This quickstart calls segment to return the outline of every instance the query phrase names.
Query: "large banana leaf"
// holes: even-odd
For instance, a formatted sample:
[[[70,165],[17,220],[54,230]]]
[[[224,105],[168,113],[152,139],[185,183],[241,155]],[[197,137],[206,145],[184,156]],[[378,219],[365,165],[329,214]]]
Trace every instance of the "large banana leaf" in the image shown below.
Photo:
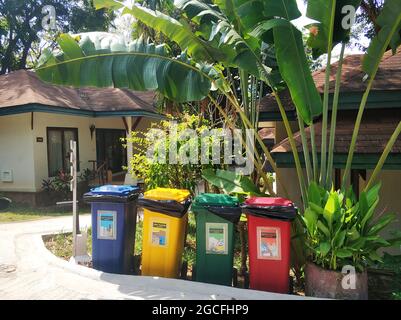
[[[197,0],[180,0],[175,2],[178,9],[183,10],[192,21],[198,25],[199,30],[194,32],[197,38],[208,38],[207,44],[214,48],[222,54],[219,59],[216,58],[216,62],[222,63],[226,66],[242,68],[258,78],[269,82],[270,73],[271,69],[260,62],[260,42],[251,37],[243,38],[239,31],[234,28],[230,19],[222,13],[217,6],[207,1]],[[172,28],[168,34],[165,28],[159,28],[166,23],[166,20],[172,20],[169,17],[152,13],[152,17],[146,16],[153,11],[137,6],[132,11],[126,10],[143,23],[152,28],[156,28],[178,44],[182,50],[198,45],[196,41],[193,37],[187,37],[184,42],[179,36],[180,30]],[[210,33],[206,37],[206,30]]]
[[[342,13],[343,6],[350,5],[357,9],[359,7],[361,0],[335,0],[336,5],[334,22],[332,21],[331,14],[334,2],[334,0],[308,0],[307,12],[306,15],[310,18],[319,22],[309,26],[315,30],[309,34],[308,44],[313,50],[313,55],[315,58],[327,52],[329,40],[329,32],[330,26],[334,23],[333,43],[333,47],[337,44],[348,39],[350,31],[350,29],[343,28],[342,21],[345,17],[345,13]]]
[[[127,8],[124,9],[123,13],[127,14],[131,14],[151,28],[166,35],[171,40],[177,43],[183,51],[187,51],[189,55],[198,61],[215,62],[224,59],[223,53],[209,45],[201,38],[197,36],[192,32],[191,27],[172,18],[160,12],[133,5],[131,9]]]
[[[212,169],[207,169],[202,171],[202,177],[212,185],[220,189],[224,192],[228,194],[241,194],[259,196],[268,196],[262,193],[261,193],[257,186],[247,177],[242,175],[236,174],[235,172],[227,170],[222,170],[218,169],[215,171]]]
[[[115,10],[120,9],[124,7],[124,5],[118,1],[112,0],[94,0],[93,3],[96,9],[99,10],[97,9],[107,8]]]
[[[195,65],[183,55],[175,58],[169,57],[166,47],[162,45],[147,44],[139,39],[127,44],[117,35],[95,32],[83,34],[74,38],[66,33],[57,38],[62,53],[54,54],[48,51],[40,58],[36,71],[40,78],[46,81],[64,85],[106,87],[111,86],[121,88],[128,88],[139,91],[156,90],[172,100],[179,102],[195,101],[203,99],[210,91],[212,79],[208,76],[215,71],[209,66]]]
[[[225,59],[220,61],[227,66],[232,66],[241,68],[260,79],[269,81],[271,68],[266,67],[259,59],[261,42],[250,36],[245,37],[241,34],[242,26],[242,22],[236,13],[234,1],[214,1],[218,6],[203,0],[178,0],[174,3],[179,9],[183,10],[191,20],[201,25],[199,26],[210,25],[208,38],[210,44],[226,54]],[[147,24],[146,20],[141,22]]]
[[[304,49],[301,32],[294,27],[289,21],[297,18],[301,15],[294,0],[270,0],[264,2],[264,11],[265,15],[284,18],[282,19],[267,19],[259,24],[250,34],[260,35],[273,29],[274,42],[279,69],[282,77],[287,84],[298,113],[305,123],[310,124],[314,116],[320,115],[322,111],[322,103],[321,98],[316,88],[308,66],[306,55]]]
[[[321,98],[317,90],[309,69],[304,49],[301,32],[296,29],[289,21],[293,20],[301,16],[297,6],[296,0],[288,0],[246,1],[238,0],[231,6],[241,21],[245,18],[246,22],[242,24],[248,28],[247,34],[256,38],[270,38],[269,33],[273,31],[276,56],[281,75],[287,84],[298,113],[305,123],[310,124],[313,118],[320,115],[322,111],[322,103]],[[231,1],[218,0],[217,3],[224,3],[226,8]],[[247,16],[256,17],[258,18],[253,20],[254,25],[252,26]],[[261,15],[260,10],[264,13]]]
[[[238,15],[236,8],[238,5],[247,0],[214,0],[213,2],[217,5],[220,10],[221,10],[234,26],[234,28],[240,32],[242,32],[241,31],[243,27],[241,19]],[[177,1],[181,1],[183,0],[179,0]]]
[[[293,20],[299,18],[301,14],[298,8],[295,0],[266,0],[268,1],[256,0],[249,1],[243,0],[237,0],[235,9],[245,29],[248,33],[252,33],[256,26],[268,23],[269,21],[279,17],[289,20]],[[265,43],[274,44],[273,31],[271,28],[265,28],[265,32],[259,35],[258,38],[261,38]]]
[[[317,90],[308,66],[307,60],[304,49],[301,32],[288,22],[288,25],[275,27],[273,31],[274,35],[276,54],[280,72],[288,86],[298,114],[306,124],[310,124],[315,116],[321,115],[322,109],[322,103],[321,98]]]
[[[301,14],[298,8],[297,4],[295,0],[267,0],[269,1],[264,1],[264,12],[265,16],[270,17],[281,17],[285,18],[290,21],[298,18],[302,15]]]
[[[235,9],[241,21],[242,25],[248,32],[253,30],[257,24],[261,22],[266,20],[266,16],[264,14],[264,5],[263,1],[256,0],[252,1],[242,0],[244,1],[236,1],[237,5]],[[272,43],[272,32],[270,37],[262,38],[267,43]]]
[[[383,55],[383,54],[390,44],[394,53],[396,49],[401,43],[401,38],[400,34],[401,30],[401,0],[387,0],[380,15],[376,21],[381,28],[378,34],[371,42],[363,61],[363,70],[371,76],[375,74],[378,68]]]

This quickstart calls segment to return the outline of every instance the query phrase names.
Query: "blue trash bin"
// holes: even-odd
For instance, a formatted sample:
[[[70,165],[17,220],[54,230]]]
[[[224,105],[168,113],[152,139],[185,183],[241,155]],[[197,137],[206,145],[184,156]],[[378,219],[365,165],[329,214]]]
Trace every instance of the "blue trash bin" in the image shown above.
[[[137,210],[137,201],[139,193],[139,188],[134,186],[124,185],[106,185],[92,189],[84,195],[84,201],[91,204],[92,220],[92,256],[93,268],[102,271],[110,273],[129,274],[133,274],[133,257],[135,242],[135,237]]]

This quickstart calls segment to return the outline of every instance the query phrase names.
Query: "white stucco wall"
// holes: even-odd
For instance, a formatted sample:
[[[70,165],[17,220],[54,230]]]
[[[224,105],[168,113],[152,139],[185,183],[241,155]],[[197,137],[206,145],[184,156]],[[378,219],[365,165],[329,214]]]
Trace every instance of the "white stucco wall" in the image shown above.
[[[48,175],[47,134],[47,127],[56,127],[77,128],[78,132],[80,169],[81,171],[87,168],[92,168],[92,164],[87,161],[92,160],[96,160],[96,134],[95,131],[91,140],[89,127],[94,124],[97,129],[125,129],[122,117],[95,118],[34,112],[33,130],[31,130],[31,114],[25,114],[0,117],[0,170],[13,170],[14,179],[13,183],[0,182],[0,191],[36,192],[41,190],[42,180],[47,179]],[[152,120],[143,117],[136,130],[143,130],[149,126]],[[43,142],[37,142],[38,137],[43,138]]]
[[[0,172],[3,170],[12,170],[13,178],[13,182],[3,182],[0,176],[0,191],[30,192],[35,191],[34,174],[35,169],[34,166],[33,134],[31,130],[31,118],[30,114],[19,114],[21,115],[4,116],[0,117]]]

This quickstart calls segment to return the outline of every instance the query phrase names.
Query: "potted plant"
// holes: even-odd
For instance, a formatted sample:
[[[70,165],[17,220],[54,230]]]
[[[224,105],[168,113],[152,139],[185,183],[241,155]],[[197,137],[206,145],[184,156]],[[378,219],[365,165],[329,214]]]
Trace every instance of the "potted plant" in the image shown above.
[[[309,205],[301,219],[304,223],[306,232],[305,243],[307,250],[307,262],[305,270],[305,290],[307,295],[319,297],[343,299],[368,299],[368,291],[367,266],[382,261],[377,251],[382,248],[389,247],[400,242],[401,238],[384,239],[379,233],[388,226],[395,218],[395,214],[379,214],[376,218],[375,213],[379,200],[380,182],[366,192],[362,192],[358,202],[351,188],[344,192],[332,190],[328,191],[314,183],[311,183],[308,190]]]

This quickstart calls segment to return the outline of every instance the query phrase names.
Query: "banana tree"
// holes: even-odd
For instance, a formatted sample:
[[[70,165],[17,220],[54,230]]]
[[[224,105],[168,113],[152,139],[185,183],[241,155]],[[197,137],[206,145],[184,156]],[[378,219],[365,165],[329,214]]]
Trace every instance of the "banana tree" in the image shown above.
[[[174,3],[188,19],[175,20],[157,11],[153,11],[139,6],[125,7],[124,12],[131,14],[148,26],[162,33],[181,47],[184,53],[179,57],[168,57],[165,47],[135,42],[127,46],[115,39],[109,40],[103,35],[88,34],[74,40],[69,35],[62,35],[59,40],[61,53],[57,55],[45,53],[36,70],[43,79],[61,84],[127,87],[137,90],[158,90],[164,95],[171,99],[179,102],[199,100],[208,95],[207,91],[213,88],[217,88],[239,115],[245,128],[257,128],[258,119],[255,110],[255,87],[261,87],[262,82],[268,85],[276,96],[282,112],[284,111],[277,92],[278,85],[281,81],[277,79],[277,66],[263,56],[263,47],[270,47],[275,44],[280,73],[288,84],[299,114],[305,123],[311,123],[312,118],[321,113],[321,101],[309,71],[303,47],[301,34],[289,21],[301,16],[294,0],[285,1],[278,5],[274,0],[265,2],[267,14],[259,14],[250,20],[249,10],[255,11],[247,1],[217,1],[213,3],[205,1],[189,1],[181,0]],[[241,75],[242,105],[238,100],[226,71],[230,68],[238,68]],[[305,197],[306,187],[298,154],[294,148],[294,153],[301,191]],[[261,138],[257,134],[256,139],[268,160],[277,173],[278,184],[282,182],[276,166]],[[125,6],[121,2],[109,0],[103,0],[94,2],[99,8],[106,6],[117,8]],[[262,169],[258,155],[255,160],[258,172],[267,184],[268,180]],[[290,133],[289,119],[284,119],[287,128]],[[98,73],[88,72],[95,65]],[[289,135],[293,147],[292,131]],[[269,35],[258,37],[261,32]],[[292,34],[290,40],[285,34]],[[140,64],[138,70],[131,70]],[[268,25],[262,23],[270,20]]]

